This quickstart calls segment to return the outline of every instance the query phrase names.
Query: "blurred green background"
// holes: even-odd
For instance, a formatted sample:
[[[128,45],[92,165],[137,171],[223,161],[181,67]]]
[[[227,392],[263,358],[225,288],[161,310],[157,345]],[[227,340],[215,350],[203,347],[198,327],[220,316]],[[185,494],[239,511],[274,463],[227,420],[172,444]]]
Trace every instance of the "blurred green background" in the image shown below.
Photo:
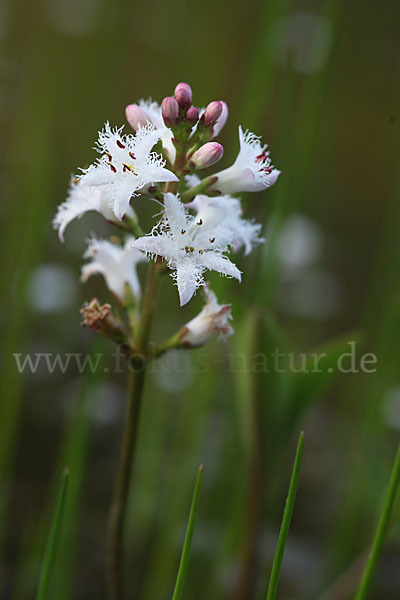
[[[264,598],[298,433],[304,428],[306,440],[303,470],[278,593],[281,600],[342,600],[352,596],[377,519],[399,437],[400,419],[400,382],[398,340],[400,320],[399,40],[400,2],[283,0],[214,2],[107,2],[103,0],[46,0],[33,4],[23,0],[3,0],[1,7],[2,146],[1,159],[1,293],[0,460],[0,599],[34,598],[56,483],[64,466],[71,467],[71,484],[62,538],[52,584],[52,597],[58,600],[104,598],[106,520],[121,435],[124,404],[124,374],[114,373],[113,346],[79,327],[81,303],[95,295],[105,302],[110,299],[99,277],[82,287],[78,280],[85,240],[91,230],[106,235],[112,231],[95,215],[88,215],[68,228],[63,246],[50,225],[57,206],[65,197],[70,174],[93,159],[92,146],[103,123],[124,124],[124,106],[142,97],[160,100],[181,80],[192,84],[195,106],[224,98],[231,113],[222,135],[227,166],[238,151],[237,124],[252,129],[270,143],[274,164],[283,171],[277,185],[264,193],[244,198],[247,214],[266,224],[267,243],[250,256],[238,258],[243,284],[211,277],[221,302],[232,302],[236,333],[225,346],[215,342],[188,355],[172,355],[161,362],[147,385],[128,521],[126,567],[132,598],[159,600],[171,598],[197,465],[204,463],[205,474],[185,593],[187,600],[260,599]],[[103,353],[101,370],[81,375],[72,361],[65,373],[40,367],[35,373],[19,374],[13,353]],[[397,509],[375,579],[371,599],[400,598],[400,532]],[[270,356],[276,347],[286,353],[326,351],[322,373],[256,372],[251,367],[258,352]],[[176,289],[164,278],[153,337],[159,341],[195,315],[202,305],[200,297],[179,310]],[[357,339],[357,355],[376,353],[377,373],[338,374],[334,360]]]

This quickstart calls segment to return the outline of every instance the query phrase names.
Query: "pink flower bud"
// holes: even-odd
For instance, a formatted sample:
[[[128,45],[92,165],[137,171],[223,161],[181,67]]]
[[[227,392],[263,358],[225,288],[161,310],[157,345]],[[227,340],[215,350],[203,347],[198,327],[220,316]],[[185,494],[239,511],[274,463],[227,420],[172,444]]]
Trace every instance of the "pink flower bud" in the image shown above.
[[[216,142],[209,142],[204,144],[201,148],[194,153],[189,162],[189,165],[193,168],[197,170],[205,169],[219,161],[222,157],[224,153],[224,149],[222,145]]]
[[[191,106],[187,111],[185,116],[185,120],[191,125],[195,125],[197,122],[199,118],[199,109],[195,107]]]
[[[228,116],[229,113],[227,104],[223,101],[221,101],[222,107],[222,111],[220,116],[214,126],[213,125],[212,138],[213,138],[217,137],[224,126],[227,120]]]
[[[186,83],[180,82],[176,87],[174,92],[174,96],[179,105],[180,108],[184,109],[188,109],[192,104],[192,91],[190,86]]]
[[[221,115],[223,108],[222,102],[218,101],[214,101],[207,105],[205,112],[203,116],[203,120],[205,127],[212,127],[217,121]]]
[[[179,107],[178,103],[174,97],[165,97],[162,102],[161,106],[163,119],[167,127],[170,127],[179,123]]]
[[[148,118],[145,111],[136,104],[130,104],[125,109],[127,121],[136,132],[139,127],[144,127],[148,121]]]

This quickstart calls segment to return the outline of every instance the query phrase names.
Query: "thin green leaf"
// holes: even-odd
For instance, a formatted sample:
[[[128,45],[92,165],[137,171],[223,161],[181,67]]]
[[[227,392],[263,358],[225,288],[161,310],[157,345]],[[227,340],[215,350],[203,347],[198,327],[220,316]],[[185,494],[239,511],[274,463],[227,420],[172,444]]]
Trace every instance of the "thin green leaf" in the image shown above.
[[[192,502],[182,553],[174,591],[172,600],[181,600],[183,592],[183,588],[185,580],[188,564],[196,516],[203,474],[203,466],[200,466],[199,469],[196,484],[194,490]]]
[[[65,506],[69,480],[69,470],[65,469],[62,476],[55,507],[49,532],[44,556],[38,591],[36,599],[39,600],[45,600],[47,593],[50,579],[57,549],[57,544],[60,532]]]
[[[287,498],[280,531],[276,550],[273,563],[267,596],[267,600],[275,600],[278,587],[280,571],[287,537],[290,525],[298,485],[303,453],[304,433],[301,431],[298,442]]]
[[[382,548],[384,539],[387,531],[390,516],[393,506],[400,479],[400,445],[399,447],[392,471],[388,488],[383,508],[373,542],[371,551],[366,564],[361,581],[360,587],[356,596],[355,600],[365,600],[369,590],[373,574]]]

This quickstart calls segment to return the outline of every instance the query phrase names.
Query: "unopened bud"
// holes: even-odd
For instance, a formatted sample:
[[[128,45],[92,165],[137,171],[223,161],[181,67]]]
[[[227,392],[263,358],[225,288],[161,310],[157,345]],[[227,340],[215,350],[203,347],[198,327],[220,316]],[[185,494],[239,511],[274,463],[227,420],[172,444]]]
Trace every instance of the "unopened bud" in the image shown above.
[[[185,120],[191,125],[195,125],[197,122],[199,118],[199,109],[195,107],[191,106],[187,111],[185,116]]]
[[[167,127],[171,127],[179,123],[179,107],[178,103],[174,97],[165,97],[162,102],[161,106],[163,119]]]
[[[147,126],[148,118],[146,112],[136,104],[131,104],[126,107],[125,111],[127,120],[131,127],[136,131],[141,127]]]
[[[217,137],[224,126],[227,120],[228,116],[229,113],[227,104],[223,101],[221,101],[222,107],[222,109],[221,114],[217,120],[217,121],[213,127],[212,134],[212,138],[213,138]]]
[[[214,164],[218,162],[222,157],[224,153],[224,149],[222,145],[216,142],[209,142],[204,144],[201,148],[194,153],[189,162],[190,167],[197,170],[205,169]]]
[[[207,106],[203,116],[203,120],[205,127],[212,127],[216,123],[220,116],[222,112],[223,108],[222,102],[218,101],[213,101]]]
[[[182,82],[177,84],[174,92],[174,96],[179,105],[180,109],[188,109],[192,104],[192,91],[190,85]]]

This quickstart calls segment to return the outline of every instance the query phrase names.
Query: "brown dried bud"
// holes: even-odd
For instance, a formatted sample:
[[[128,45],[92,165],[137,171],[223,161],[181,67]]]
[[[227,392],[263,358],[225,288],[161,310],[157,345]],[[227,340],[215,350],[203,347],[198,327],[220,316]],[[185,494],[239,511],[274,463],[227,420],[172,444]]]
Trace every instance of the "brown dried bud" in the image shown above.
[[[89,303],[85,303],[80,312],[83,316],[82,325],[90,328],[104,335],[117,343],[126,343],[126,338],[124,330],[121,323],[112,313],[112,308],[110,304],[101,305],[99,301],[94,297]]]

